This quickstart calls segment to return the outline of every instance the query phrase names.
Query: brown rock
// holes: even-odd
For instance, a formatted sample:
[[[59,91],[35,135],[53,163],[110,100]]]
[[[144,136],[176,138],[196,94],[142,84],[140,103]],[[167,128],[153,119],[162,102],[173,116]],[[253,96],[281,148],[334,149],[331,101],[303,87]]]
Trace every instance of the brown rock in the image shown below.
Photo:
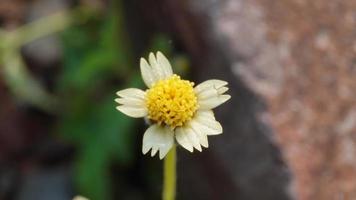
[[[275,128],[281,147],[292,170],[295,175],[298,194],[299,199],[356,199],[356,97],[355,93],[356,85],[356,54],[355,50],[356,32],[356,1],[306,1],[288,0],[276,4],[260,1],[266,14],[266,20],[269,27],[269,37],[274,38],[275,45],[286,42],[290,53],[288,60],[290,64],[285,66],[285,82],[279,94],[267,99],[270,109],[271,122]],[[282,42],[283,34],[288,34],[287,40]]]

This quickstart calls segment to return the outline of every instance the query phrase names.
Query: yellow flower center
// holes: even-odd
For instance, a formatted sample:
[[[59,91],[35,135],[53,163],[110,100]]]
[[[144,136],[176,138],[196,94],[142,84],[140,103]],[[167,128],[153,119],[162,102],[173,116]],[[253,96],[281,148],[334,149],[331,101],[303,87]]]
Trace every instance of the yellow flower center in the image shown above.
[[[185,122],[191,120],[196,111],[198,107],[196,95],[193,88],[194,83],[186,80],[182,80],[178,75],[172,75],[170,78],[156,82],[146,93],[146,103],[148,110],[148,118],[153,121],[159,124],[164,124],[169,126],[173,129],[176,127],[184,125]]]

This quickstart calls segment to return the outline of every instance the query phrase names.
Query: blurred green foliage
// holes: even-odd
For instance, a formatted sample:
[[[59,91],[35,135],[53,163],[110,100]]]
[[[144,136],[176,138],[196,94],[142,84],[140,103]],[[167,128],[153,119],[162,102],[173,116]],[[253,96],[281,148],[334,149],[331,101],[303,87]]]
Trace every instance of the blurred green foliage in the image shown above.
[[[127,164],[132,161],[134,152],[133,139],[135,121],[116,111],[115,98],[115,92],[120,88],[114,87],[111,82],[119,79],[124,81],[122,86],[138,87],[142,84],[137,72],[133,67],[133,62],[125,30],[123,26],[122,14],[119,5],[111,7],[111,11],[105,16],[94,17],[85,24],[71,27],[62,34],[64,53],[63,69],[58,84],[58,92],[65,107],[65,111],[58,124],[58,132],[66,139],[76,143],[79,148],[75,171],[75,181],[80,192],[91,199],[99,199],[103,200],[110,199],[110,188],[109,167],[112,162],[116,161],[122,164]]]

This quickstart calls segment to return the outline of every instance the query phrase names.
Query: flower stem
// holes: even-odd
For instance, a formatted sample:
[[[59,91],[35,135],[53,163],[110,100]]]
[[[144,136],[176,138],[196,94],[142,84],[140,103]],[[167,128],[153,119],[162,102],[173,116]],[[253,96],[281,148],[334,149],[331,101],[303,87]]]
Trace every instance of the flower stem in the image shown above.
[[[164,183],[162,197],[163,200],[173,200],[175,199],[176,187],[176,147],[174,144],[173,146],[169,152],[166,156],[164,160]]]

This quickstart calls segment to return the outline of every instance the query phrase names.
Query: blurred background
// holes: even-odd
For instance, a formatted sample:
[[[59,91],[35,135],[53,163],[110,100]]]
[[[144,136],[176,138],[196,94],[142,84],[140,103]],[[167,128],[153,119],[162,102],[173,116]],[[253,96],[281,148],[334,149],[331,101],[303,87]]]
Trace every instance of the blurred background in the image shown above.
[[[149,52],[162,51],[170,60],[176,73],[197,83],[213,78],[228,80],[232,98],[227,104],[216,109],[216,116],[224,128],[224,135],[209,138],[210,147],[194,154],[178,148],[178,184],[177,199],[226,200],[356,200],[356,0],[315,1],[301,0],[271,1],[265,0],[13,0],[0,0],[0,200],[69,200],[78,193],[93,200],[125,200],[160,199],[162,184],[162,163],[157,157],[153,158],[141,154],[142,137],[146,127],[143,120],[129,118],[115,110],[115,91],[129,87],[145,87],[139,74],[139,58],[148,56]]]

